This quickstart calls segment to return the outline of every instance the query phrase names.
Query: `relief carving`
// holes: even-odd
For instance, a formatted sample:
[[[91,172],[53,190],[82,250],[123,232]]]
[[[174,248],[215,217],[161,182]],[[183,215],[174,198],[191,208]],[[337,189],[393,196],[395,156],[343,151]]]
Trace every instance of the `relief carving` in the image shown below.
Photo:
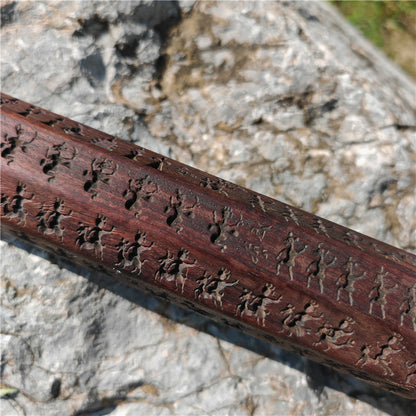
[[[25,211],[24,206],[26,203],[34,198],[34,194],[27,193],[26,185],[20,182],[19,181],[16,190],[16,195],[7,197],[3,192],[1,195],[1,206],[3,211],[2,215],[10,219],[18,218],[18,224],[21,224],[25,225],[27,212]]]
[[[262,326],[265,327],[265,320],[269,313],[268,309],[269,305],[279,303],[282,298],[282,294],[275,298],[273,296],[276,290],[274,286],[270,283],[266,283],[262,289],[262,293],[259,295],[255,295],[251,290],[245,289],[240,297],[239,296],[240,302],[236,308],[235,314],[237,317],[239,313],[241,316],[246,315],[255,317],[258,324],[261,322]]]
[[[152,157],[152,159],[153,161],[148,165],[160,171],[163,171],[164,165],[170,165],[170,162],[168,162],[167,158],[163,157]]]
[[[90,139],[91,143],[111,151],[117,148],[118,148],[117,141],[118,140],[114,137],[106,138],[99,137],[98,137]]]
[[[147,175],[143,178],[137,179],[130,179],[128,183],[128,189],[123,192],[123,196],[128,199],[125,203],[125,208],[130,211],[134,212],[134,215],[137,217],[141,214],[142,210],[142,201],[151,202],[155,193],[159,190],[157,184],[153,183]]]
[[[316,301],[312,300],[304,305],[304,309],[300,312],[296,312],[296,307],[289,303],[281,312],[284,316],[282,323],[283,330],[279,332],[283,332],[285,330],[289,332],[289,336],[296,335],[294,336],[300,337],[310,333],[310,328],[308,328],[308,322],[313,321],[317,321],[322,320],[323,314],[318,312],[319,305]]]
[[[185,202],[186,198],[183,193],[177,189],[175,198],[171,196],[170,199],[170,203],[165,209],[165,213],[168,213],[167,223],[169,226],[175,229],[178,234],[183,230],[182,224],[185,217],[190,218],[194,218],[194,209],[200,205],[197,196],[195,203],[191,204]]]
[[[101,215],[97,215],[95,222],[95,226],[87,226],[80,222],[77,231],[78,236],[75,241],[75,245],[80,247],[81,249],[92,250],[95,252],[96,256],[99,256],[102,260],[103,256],[103,251],[105,244],[101,241],[105,235],[110,234],[114,230],[114,226],[107,226],[107,218]]]
[[[23,130],[20,125],[15,126],[16,135],[10,137],[5,133],[4,140],[0,145],[1,153],[1,157],[6,159],[8,165],[13,162],[16,154],[18,150],[22,151],[23,153],[27,153],[27,145],[33,142],[37,137],[37,133],[30,139],[25,139],[21,136],[23,136]]]
[[[267,249],[263,249],[262,246],[256,245],[245,241],[244,246],[248,251],[250,253],[251,259],[254,264],[257,264],[261,257],[262,258],[267,259],[269,254]]]
[[[387,340],[387,343],[377,347],[378,351],[377,353],[374,353],[373,348],[365,344],[361,349],[361,356],[358,360],[356,364],[362,367],[370,364],[381,367],[383,371],[384,376],[388,375],[393,376],[395,372],[391,369],[391,365],[394,361],[394,356],[399,353],[403,350],[403,345],[400,343],[403,341],[403,337],[399,334],[395,333]]]
[[[70,168],[71,162],[77,155],[77,151],[75,147],[71,148],[73,149],[68,148],[65,142],[53,145],[46,150],[45,158],[40,160],[40,165],[43,167],[42,172],[48,176],[49,176],[48,181],[49,182],[56,178],[56,169],[60,166]]]
[[[375,284],[371,290],[368,296],[370,300],[369,313],[372,314],[374,305],[379,305],[382,314],[383,320],[385,317],[385,306],[387,302],[386,296],[392,290],[397,287],[397,283],[391,286],[387,286],[384,281],[384,279],[389,273],[384,271],[383,265],[380,270],[376,275],[374,281]]]
[[[23,116],[26,117],[29,115],[34,114],[39,114],[40,112],[41,111],[32,105],[29,105],[24,111],[18,112],[18,114]]]
[[[295,224],[299,226],[300,224],[299,219],[292,208],[290,206],[286,206],[286,209],[284,213],[283,212],[283,216],[287,222],[293,221]]]
[[[319,234],[320,233],[324,234],[325,236],[329,238],[330,237],[328,233],[327,226],[325,226],[322,220],[318,218],[315,218],[313,221],[313,228],[315,231],[315,232]]]
[[[264,202],[260,195],[255,195],[250,199],[250,203],[253,208],[257,208],[256,207],[260,208],[262,212],[266,213],[267,212],[265,204],[265,200]]]
[[[406,364],[406,367],[409,371],[406,376],[405,381],[406,384],[413,383],[415,383],[416,381],[416,361],[409,363],[409,361],[406,361],[405,366]]]
[[[308,246],[309,245],[304,245],[300,248],[296,248],[296,244],[299,242],[299,238],[294,236],[292,232],[289,232],[288,237],[284,241],[286,247],[281,250],[276,257],[277,262],[276,271],[276,275],[279,275],[280,271],[282,265],[286,265],[288,269],[290,280],[293,280],[293,269],[296,265],[295,258],[305,252]]]
[[[97,188],[99,183],[102,183],[108,185],[110,181],[112,175],[116,172],[117,168],[117,164],[113,161],[106,158],[101,158],[99,159],[93,159],[90,170],[85,170],[83,173],[84,176],[90,176],[90,179],[84,183],[84,190],[91,194],[91,198],[94,199],[98,194]]]
[[[200,184],[200,186],[204,187],[204,188],[213,190],[225,195],[225,196],[229,196],[226,190],[227,186],[225,181],[221,179],[214,180],[208,177],[204,178]]]
[[[345,272],[336,280],[337,292],[337,301],[340,301],[341,292],[344,291],[348,294],[348,299],[351,306],[353,306],[353,297],[352,295],[354,291],[354,283],[362,278],[366,275],[366,271],[361,274],[357,274],[353,270],[357,267],[357,263],[354,262],[350,256],[347,262],[344,266]]]
[[[138,159],[139,158],[143,156],[143,152],[138,150],[131,150],[129,154],[125,155],[125,157],[129,158],[129,159],[137,161]]]
[[[400,326],[402,326],[406,317],[410,319],[414,331],[416,331],[416,282],[411,287],[407,289],[407,297],[400,306],[401,315],[400,322]]]
[[[63,118],[58,116],[58,117],[50,119],[51,120],[46,121],[42,121],[42,123],[51,127],[52,127],[56,124],[60,123],[61,122],[65,120]]]
[[[259,224],[259,225],[260,226],[251,228],[250,232],[258,237],[259,237],[260,241],[264,241],[263,240],[266,234],[272,227],[273,226],[264,226]]]
[[[211,299],[216,307],[218,304],[222,310],[223,308],[222,299],[224,295],[224,290],[228,287],[237,285],[239,281],[238,280],[230,281],[231,277],[231,274],[229,270],[225,268],[221,268],[218,272],[216,277],[213,277],[210,273],[204,272],[203,276],[197,279],[198,287],[194,291],[195,298],[199,300],[201,298]]]
[[[243,224],[241,215],[239,220],[234,223],[230,221],[233,215],[233,210],[229,207],[223,207],[221,217],[219,219],[216,211],[213,212],[213,222],[215,223],[209,225],[208,230],[212,233],[210,238],[212,243],[217,245],[221,247],[221,251],[224,251],[227,247],[225,243],[230,235],[234,237],[238,237],[239,233],[237,227]]]
[[[166,255],[158,260],[160,265],[153,278],[157,281],[165,280],[169,282],[171,281],[175,281],[175,286],[178,291],[180,286],[182,294],[184,292],[184,288],[185,282],[188,277],[188,273],[190,268],[194,267],[197,262],[196,259],[191,260],[189,256],[189,251],[185,249],[181,248],[175,255],[167,251]]]
[[[322,249],[322,243],[318,243],[318,249],[315,251],[318,257],[318,259],[310,263],[305,271],[309,274],[308,275],[307,287],[310,288],[311,280],[313,279],[318,281],[320,290],[320,293],[323,293],[324,287],[324,281],[326,277],[326,270],[335,264],[337,260],[335,256],[331,259],[328,259],[329,251]]]
[[[134,242],[131,242],[123,238],[122,238],[120,242],[116,247],[118,251],[118,262],[114,265],[127,270],[131,268],[130,272],[140,274],[143,264],[147,261],[142,259],[142,255],[144,252],[149,250],[153,247],[154,243],[147,241],[146,237],[146,233],[138,231],[137,232],[134,238]]]
[[[321,344],[325,345],[325,351],[331,348],[335,348],[350,347],[354,345],[355,341],[350,337],[355,331],[351,328],[356,322],[350,317],[346,317],[345,319],[341,320],[338,326],[334,328],[328,321],[322,326],[318,329],[317,333],[319,337],[319,341],[314,343],[315,346]]]
[[[345,231],[343,239],[348,245],[359,248],[360,250],[364,250],[363,249],[360,245],[360,241],[361,243],[363,240],[363,238],[351,231]]]
[[[56,198],[55,201],[51,207],[44,203],[36,217],[38,221],[37,229],[45,235],[49,235],[54,234],[63,242],[63,233],[65,229],[61,223],[63,218],[71,216],[73,210],[70,210],[65,213],[65,204],[63,200]]]

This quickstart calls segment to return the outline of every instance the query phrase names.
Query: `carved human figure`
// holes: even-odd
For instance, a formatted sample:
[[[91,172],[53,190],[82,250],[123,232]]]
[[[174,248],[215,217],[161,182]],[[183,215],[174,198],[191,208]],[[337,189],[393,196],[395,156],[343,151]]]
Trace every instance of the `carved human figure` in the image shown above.
[[[189,256],[190,254],[188,250],[182,248],[174,255],[168,251],[166,255],[158,260],[160,265],[153,278],[157,281],[165,280],[168,281],[175,281],[175,285],[176,289],[181,288],[181,292],[184,293],[184,288],[185,282],[188,277],[188,273],[190,268],[194,267],[197,262],[196,259],[191,260]]]
[[[312,300],[304,305],[304,309],[300,312],[296,312],[296,307],[289,303],[284,309],[280,310],[284,317],[282,321],[282,333],[284,330],[288,331],[290,337],[294,334],[299,337],[303,336],[310,333],[311,329],[307,325],[309,321],[317,321],[323,318],[323,313],[318,313],[319,306],[317,302]]]
[[[331,260],[327,259],[330,252],[327,250],[322,249],[322,243],[319,243],[316,252],[318,259],[310,263],[307,268],[306,271],[308,274],[307,286],[309,289],[312,279],[317,280],[319,283],[320,293],[323,293],[324,287],[324,281],[326,277],[326,273],[327,269],[335,264],[338,259],[334,256]]]
[[[138,230],[134,238],[134,242],[131,242],[123,238],[122,238],[120,242],[116,247],[118,251],[118,261],[115,265],[127,270],[132,267],[129,273],[136,273],[140,274],[142,269],[143,264],[147,261],[142,259],[142,254],[152,248],[154,244],[153,242],[148,242],[146,238],[146,233],[142,232]]]
[[[16,133],[14,136],[10,136],[6,133],[0,145],[1,153],[1,157],[6,159],[8,165],[13,162],[16,154],[19,149],[24,153],[28,152],[27,151],[27,145],[33,142],[37,136],[36,132],[31,139],[27,139],[23,138],[23,130],[20,124],[15,127]]]
[[[381,310],[383,319],[385,318],[385,306],[387,303],[386,297],[388,293],[398,286],[396,284],[389,286],[385,285],[384,279],[388,274],[388,272],[384,271],[384,267],[381,265],[380,271],[376,273],[374,281],[375,284],[368,294],[370,301],[369,309],[369,313],[372,314],[373,310],[374,304],[378,304]]]
[[[2,215],[10,219],[18,218],[18,224],[25,224],[27,212],[24,208],[24,206],[26,203],[34,198],[34,194],[27,193],[27,187],[24,183],[18,182],[16,189],[16,194],[8,197],[3,193],[1,200],[2,211]]]
[[[206,272],[204,272],[203,276],[197,279],[198,287],[194,291],[196,299],[205,298],[211,299],[216,307],[218,304],[222,310],[223,306],[222,300],[224,295],[224,291],[227,287],[234,286],[238,284],[238,280],[230,281],[231,277],[231,274],[229,270],[222,267],[218,272],[216,278]]]
[[[156,194],[158,190],[158,186],[147,176],[143,177],[145,178],[130,179],[128,183],[128,188],[123,192],[123,196],[127,199],[125,203],[125,208],[130,211],[134,212],[134,214],[137,218],[142,212],[142,202],[152,202],[154,194]]]
[[[103,250],[105,246],[102,240],[105,235],[110,234],[114,230],[114,226],[106,227],[107,217],[101,215],[97,215],[95,222],[95,226],[87,226],[82,223],[79,223],[80,226],[77,230],[78,236],[75,241],[75,245],[80,247],[82,249],[90,250],[94,250],[95,254],[102,259],[103,257]]]
[[[273,284],[267,283],[262,288],[261,294],[257,295],[253,294],[251,290],[245,289],[240,297],[239,296],[240,302],[236,308],[235,315],[241,314],[240,316],[246,315],[255,317],[258,324],[262,323],[262,326],[265,326],[265,321],[270,312],[268,311],[269,305],[273,304],[273,303],[277,304],[282,298],[282,294],[274,298],[275,288]]]
[[[175,229],[178,234],[184,229],[182,225],[184,218],[194,218],[194,209],[200,205],[197,197],[196,202],[192,204],[187,204],[185,195],[178,189],[176,192],[176,197],[170,197],[170,204],[165,208],[165,212],[168,216],[166,221],[169,226]]]
[[[357,273],[353,270],[357,267],[357,263],[353,261],[352,257],[349,257],[348,260],[344,266],[345,272],[338,278],[336,282],[337,290],[337,301],[340,301],[341,292],[344,291],[348,294],[348,299],[351,306],[353,306],[353,301],[354,283],[362,278],[366,275],[366,271],[360,274],[355,274]]]
[[[414,331],[416,331],[416,282],[412,286],[407,289],[407,296],[404,300],[400,306],[401,315],[400,320],[400,326],[402,326],[406,317],[410,318]]]
[[[409,371],[406,376],[405,381],[406,384],[413,382],[416,382],[416,361],[412,362],[406,361],[405,366],[406,364],[406,367]]]
[[[97,188],[99,183],[109,184],[111,176],[117,171],[117,164],[113,161],[109,159],[105,158],[95,158],[91,163],[90,169],[83,172],[83,176],[88,176],[91,178],[84,183],[84,190],[91,194],[91,198],[94,199],[98,194]]]
[[[70,210],[65,213],[65,202],[58,198],[56,198],[51,208],[47,204],[43,204],[39,212],[36,216],[38,223],[37,228],[45,235],[55,234],[63,242],[63,233],[65,229],[62,225],[62,219],[72,215],[72,210]]]
[[[221,217],[219,219],[216,211],[213,212],[213,224],[210,224],[208,228],[212,233],[210,238],[212,243],[220,246],[222,252],[228,247],[225,243],[230,235],[234,237],[238,237],[239,233],[237,227],[243,224],[242,218],[234,223],[231,223],[231,219],[233,215],[233,210],[229,207],[223,207]]]
[[[315,342],[314,345],[325,344],[325,350],[332,348],[336,348],[349,347],[353,346],[356,342],[350,337],[355,331],[351,328],[355,322],[351,317],[347,317],[341,321],[337,327],[332,326],[327,320],[323,326],[319,327],[317,333],[319,337],[319,341]]]
[[[286,209],[283,214],[284,217],[287,222],[293,221],[296,225],[300,225],[300,221],[298,217],[292,208],[288,206],[286,206]]]
[[[277,263],[276,271],[276,275],[279,275],[282,264],[287,266],[290,280],[293,280],[293,270],[296,265],[295,258],[305,252],[308,246],[309,245],[304,244],[302,248],[296,248],[296,244],[299,240],[299,238],[294,236],[292,232],[289,232],[288,237],[284,241],[286,247],[281,250],[276,257]]]
[[[395,333],[390,337],[389,337],[386,343],[379,346],[379,352],[374,354],[371,347],[365,344],[361,349],[361,355],[356,364],[363,367],[369,364],[381,368],[384,376],[388,375],[393,376],[394,372],[391,367],[391,366],[394,361],[394,356],[402,351],[403,349],[401,342],[404,338],[399,334]]]
[[[324,234],[326,237],[330,237],[327,229],[328,225],[325,225],[323,221],[321,219],[317,218],[315,218],[313,222],[313,228],[315,231],[315,232],[319,234],[320,233]]]
[[[49,176],[48,181],[49,182],[56,178],[56,170],[58,166],[62,166],[68,168],[71,166],[71,161],[77,156],[77,151],[74,146],[71,150],[64,141],[63,143],[53,145],[46,150],[45,158],[41,159],[40,164],[43,167],[42,172],[48,176]]]

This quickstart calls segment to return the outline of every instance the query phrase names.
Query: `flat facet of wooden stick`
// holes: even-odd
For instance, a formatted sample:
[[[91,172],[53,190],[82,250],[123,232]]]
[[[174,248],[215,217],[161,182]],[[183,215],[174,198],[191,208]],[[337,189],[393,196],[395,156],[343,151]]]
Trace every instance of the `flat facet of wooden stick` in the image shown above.
[[[408,398],[416,398],[416,256],[338,225],[68,119],[3,94],[1,98],[1,214],[3,229],[70,260],[101,270],[134,287],[138,287],[314,360],[353,375]]]

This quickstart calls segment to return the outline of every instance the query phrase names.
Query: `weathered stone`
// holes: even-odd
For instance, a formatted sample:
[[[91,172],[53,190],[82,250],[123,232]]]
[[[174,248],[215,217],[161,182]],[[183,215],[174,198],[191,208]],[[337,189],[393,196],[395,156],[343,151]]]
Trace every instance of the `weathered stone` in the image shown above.
[[[5,92],[290,203],[409,250],[416,250],[415,86],[350,27],[327,4],[314,2],[194,2],[104,1],[26,2],[2,1],[1,80]],[[1,374],[3,384],[18,389],[18,393],[1,400],[3,414],[82,415],[287,415],[414,414],[415,405],[279,349],[115,283],[104,276],[73,266],[6,236],[2,242]]]

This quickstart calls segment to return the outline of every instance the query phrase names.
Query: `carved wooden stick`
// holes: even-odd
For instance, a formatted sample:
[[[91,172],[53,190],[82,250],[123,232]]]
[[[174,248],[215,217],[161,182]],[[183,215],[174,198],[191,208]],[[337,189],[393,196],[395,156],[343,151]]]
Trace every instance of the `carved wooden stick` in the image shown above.
[[[67,258],[110,273],[116,278],[133,286],[139,287],[315,360],[349,373],[409,398],[416,398],[416,257],[410,254],[295,208],[233,184],[70,120],[3,94],[1,98],[1,148],[2,166],[1,215],[4,229]]]

